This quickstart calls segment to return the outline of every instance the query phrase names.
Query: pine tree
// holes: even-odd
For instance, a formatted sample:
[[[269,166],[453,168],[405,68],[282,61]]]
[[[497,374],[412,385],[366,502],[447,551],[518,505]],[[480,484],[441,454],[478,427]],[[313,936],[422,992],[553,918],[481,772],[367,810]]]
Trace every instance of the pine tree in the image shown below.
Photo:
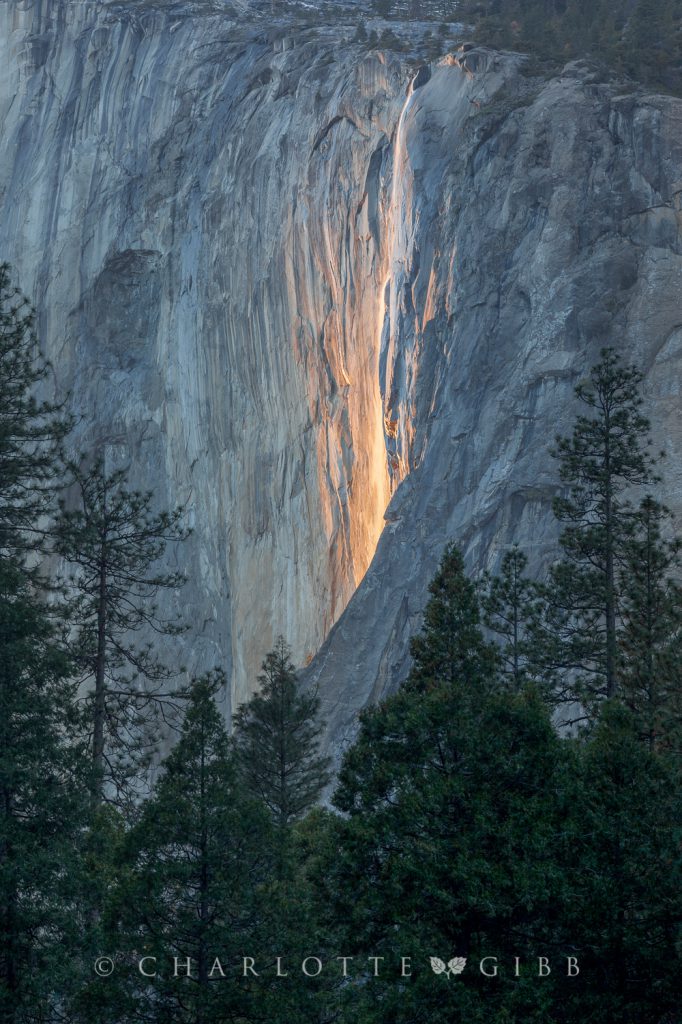
[[[334,802],[343,815],[318,818],[316,885],[321,905],[344,953],[353,957],[356,983],[343,985],[335,1019],[346,1022],[410,1024],[421,1018],[437,1024],[487,1024],[490,1020],[531,1022],[626,1021],[654,1024],[673,1019],[680,957],[676,946],[680,912],[679,845],[680,796],[679,767],[667,751],[651,752],[641,743],[632,714],[616,701],[605,701],[599,721],[585,742],[559,736],[532,687],[515,694],[482,677],[484,639],[470,628],[472,611],[468,586],[452,572],[448,588],[441,579],[428,618],[434,657],[429,659],[424,633],[418,645],[429,685],[405,684],[395,695],[363,713],[359,738],[345,757]],[[449,620],[468,632],[470,656],[460,644],[460,675],[452,675],[441,653],[456,646],[446,634]],[[498,957],[499,973],[493,980],[483,978],[477,967],[482,956]],[[454,955],[466,961],[455,985],[442,976]],[[539,979],[536,959],[542,949],[551,958],[551,974]],[[398,981],[393,972],[408,949],[410,981]],[[577,956],[581,976],[567,978],[565,956]],[[384,975],[375,978],[366,957],[381,956]],[[440,679],[432,667],[445,666]]]
[[[641,502],[637,519],[639,528],[626,545],[623,563],[619,571],[620,610],[621,624],[618,640],[621,663],[621,698],[634,714],[642,735],[651,749],[661,745],[674,744],[679,752],[682,729],[682,591],[679,580],[681,542],[677,538],[665,539],[663,529],[670,519],[669,512],[648,494]]]
[[[627,495],[630,490],[653,480],[653,460],[648,452],[649,421],[642,415],[639,390],[642,378],[636,367],[623,364],[612,348],[602,349],[600,361],[593,367],[589,380],[576,386],[576,394],[591,413],[578,415],[571,437],[559,437],[553,453],[560,463],[560,479],[567,488],[567,496],[555,499],[554,512],[564,527],[560,538],[562,557],[552,570],[549,585],[553,607],[554,655],[559,667],[578,672],[576,695],[589,707],[603,697],[613,697],[618,691],[618,645],[619,568],[636,524],[634,511]]]
[[[50,586],[39,560],[30,556],[44,554],[59,474],[59,446],[69,426],[59,408],[37,397],[49,370],[39,351],[33,311],[25,298],[10,285],[9,267],[0,265],[0,1018],[5,1024],[52,1019],[59,993],[71,983],[68,952],[74,939],[73,920],[79,868],[79,842],[87,823],[86,807],[81,797],[85,781],[85,763],[76,730],[76,697],[69,661],[54,622],[54,610],[38,597],[38,590]]]
[[[485,575],[482,582],[481,608],[483,625],[494,635],[500,654],[500,674],[511,688],[519,690],[531,680],[539,681],[541,672],[537,663],[537,635],[543,604],[541,588],[525,575],[528,559],[518,545],[514,545],[511,550],[505,553],[498,576]]]
[[[69,616],[73,632],[73,656],[83,681],[90,684],[86,720],[90,738],[93,767],[93,799],[97,804],[105,796],[122,799],[134,777],[143,768],[152,751],[154,738],[148,734],[149,727],[175,713],[180,695],[167,684],[174,672],[158,657],[148,638],[154,635],[176,635],[183,630],[178,620],[163,620],[155,603],[159,591],[179,588],[185,580],[180,572],[165,572],[158,566],[167,546],[188,536],[181,524],[181,510],[157,513],[152,510],[152,494],[128,489],[126,470],[108,472],[100,455],[89,470],[70,462],[75,508],[62,501],[56,541],[57,551],[72,568],[68,583],[72,599]]]
[[[318,720],[319,700],[315,693],[303,691],[297,679],[289,649],[283,638],[279,637],[274,648],[263,661],[259,692],[238,709],[234,717],[234,739],[238,764],[245,783],[251,793],[266,805],[278,829],[285,830],[312,807],[329,781],[328,760],[319,753],[320,734],[324,725]]]
[[[558,924],[558,942],[579,952],[581,964],[581,985],[562,984],[560,1020],[605,1023],[623,1021],[652,1024],[675,1020],[679,1012],[679,981],[682,958],[679,942],[679,925],[682,914],[682,880],[680,850],[682,811],[679,760],[657,754],[641,743],[640,727],[634,716],[616,700],[604,704],[597,724],[587,742],[576,745],[575,792],[561,829],[567,845],[559,861],[566,883]]]
[[[37,391],[48,375],[49,366],[41,355],[35,329],[35,314],[28,301],[11,283],[9,266],[3,262],[0,266],[0,558],[21,557],[40,548],[48,525],[44,520],[54,506],[60,469],[59,446],[70,426],[60,407],[38,398]]]
[[[144,970],[157,976],[151,980],[137,979],[140,987],[138,1013],[144,1021],[204,1024],[251,1019],[252,1000],[258,997],[258,988],[249,990],[242,979],[242,957],[265,948],[269,883],[272,870],[272,845],[268,815],[262,807],[243,793],[230,751],[229,739],[214,700],[225,681],[219,672],[196,680],[192,685],[180,740],[163,764],[162,773],[150,799],[143,806],[139,822],[131,833],[120,894],[122,938],[137,958],[148,955]],[[178,977],[173,977],[172,959],[176,955],[182,963]]]
[[[289,648],[280,636],[263,663],[259,692],[238,709],[234,717],[233,743],[240,780],[246,791],[267,811],[273,830],[275,862],[269,897],[270,915],[269,933],[264,939],[263,950],[272,959],[281,954],[291,966],[300,964],[313,947],[320,951],[328,946],[328,938],[321,929],[315,913],[305,866],[306,857],[298,828],[305,830],[306,817],[329,781],[328,760],[319,754],[319,742],[323,724],[318,718],[319,702],[316,694],[302,690],[291,662]],[[292,1020],[318,1020],[321,995],[328,987],[327,981],[320,979],[313,986],[293,970],[290,977],[261,994],[262,1015],[274,1024],[288,1024]]]
[[[342,1020],[411,1022],[420,1019],[437,1022],[506,1020],[547,1021],[547,986],[524,978],[487,985],[475,968],[461,975],[454,986],[433,975],[429,957],[463,957],[476,964],[483,954],[507,959],[542,946],[563,884],[552,858],[571,784],[570,754],[554,732],[547,710],[532,692],[515,693],[497,686],[496,660],[478,628],[474,586],[463,575],[460,553],[449,547],[433,583],[423,631],[413,645],[417,657],[410,678],[395,695],[363,713],[359,738],[346,755],[333,801],[344,816],[332,821],[317,881],[323,906],[340,925],[339,943],[360,971],[368,975],[366,956],[381,956],[394,972],[401,956],[410,955],[410,983],[367,977],[367,983],[345,986],[350,1005],[343,1010]]]
[[[47,609],[38,602],[22,569],[4,559],[0,564],[0,1021],[7,1024],[52,1020],[59,990],[68,987],[69,949],[73,948],[73,923],[80,837],[87,824],[87,804],[83,799],[86,761],[77,741],[75,690],[68,660],[51,624]]]
[[[424,614],[422,630],[411,642],[413,665],[408,682],[411,687],[426,689],[433,685],[442,686],[445,681],[455,686],[468,678],[483,680],[493,678],[497,658],[494,647],[484,642],[480,627],[480,610],[475,586],[466,576],[461,553],[454,544],[449,544],[444,551],[439,568],[428,588],[430,596]]]

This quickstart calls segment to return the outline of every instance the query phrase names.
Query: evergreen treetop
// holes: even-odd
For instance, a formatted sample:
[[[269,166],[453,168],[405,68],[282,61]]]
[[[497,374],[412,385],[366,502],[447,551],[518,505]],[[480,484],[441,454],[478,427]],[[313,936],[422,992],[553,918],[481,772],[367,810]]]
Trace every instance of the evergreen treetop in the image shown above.
[[[542,588],[526,575],[528,558],[517,544],[503,555],[499,575],[495,576],[486,573],[483,578],[481,599],[482,623],[493,635],[499,651],[499,670],[502,677],[512,688],[519,690],[530,681],[540,682],[541,671],[538,666],[537,649],[537,636],[543,607]]]
[[[328,760],[318,752],[322,725],[318,718],[319,700],[316,693],[302,689],[290,658],[290,651],[283,637],[278,637],[274,648],[265,658],[259,678],[260,691],[238,709],[234,717],[234,739],[237,762],[246,785],[251,793],[263,801],[278,826],[284,830],[313,806],[329,781]]]
[[[565,495],[554,500],[554,511],[563,528],[560,538],[561,557],[552,570],[548,584],[553,609],[554,655],[560,668],[578,673],[577,696],[587,707],[603,697],[614,697],[618,687],[618,613],[620,597],[618,568],[625,556],[625,550],[638,525],[631,498],[634,489],[657,479],[654,472],[655,462],[649,452],[649,422],[642,414],[641,375],[635,367],[623,363],[613,348],[604,348],[587,381],[576,386],[576,396],[590,412],[578,414],[571,436],[558,438],[553,452],[559,463],[561,481],[566,487]]]
[[[492,677],[497,658],[494,647],[485,642],[481,633],[479,604],[475,586],[465,573],[462,555],[453,543],[446,547],[438,569],[429,586],[430,597],[425,608],[421,632],[412,639],[410,648],[413,660],[408,685],[423,689],[433,685],[441,685],[446,681],[453,685],[478,680],[482,682]]]
[[[180,739],[162,766],[162,772],[151,796],[143,805],[139,821],[129,835],[127,854],[128,865],[119,896],[122,940],[137,953],[159,958],[157,977],[137,984],[137,1013],[145,1020],[211,1024],[233,1020],[251,1020],[259,990],[244,986],[239,968],[245,952],[266,948],[269,884],[274,860],[269,818],[265,809],[243,792],[234,763],[226,730],[214,699],[226,682],[218,671],[192,681]],[[173,977],[166,967],[169,955],[190,960],[188,976]]]
[[[176,673],[157,655],[150,637],[178,635],[184,628],[179,619],[169,620],[160,616],[156,601],[159,591],[178,589],[185,581],[184,573],[164,571],[159,563],[168,545],[183,540],[188,534],[181,524],[182,510],[155,512],[152,506],[153,495],[128,488],[128,471],[121,469],[107,471],[103,455],[97,456],[89,469],[86,461],[67,463],[70,476],[69,501],[62,499],[56,530],[56,549],[70,568],[67,582],[72,655],[83,680],[92,684],[87,701],[86,721],[90,733],[93,764],[93,798],[99,803],[108,785],[108,796],[123,797],[137,769],[144,768],[156,738],[149,734],[162,718],[175,714],[179,696],[166,682]],[[145,637],[140,644],[136,638],[140,633]]]
[[[35,329],[35,313],[29,302],[11,282],[9,265],[3,262],[0,266],[0,557],[19,557],[42,548],[47,524],[45,518],[54,507],[60,472],[59,447],[70,426],[60,407],[38,397],[38,392],[48,376],[49,366],[41,354]]]

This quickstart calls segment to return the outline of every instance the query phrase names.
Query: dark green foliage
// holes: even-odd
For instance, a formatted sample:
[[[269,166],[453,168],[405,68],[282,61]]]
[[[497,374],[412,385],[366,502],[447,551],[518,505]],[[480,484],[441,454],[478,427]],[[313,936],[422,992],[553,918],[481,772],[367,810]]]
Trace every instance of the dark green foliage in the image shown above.
[[[74,979],[67,954],[74,944],[74,903],[81,867],[78,854],[79,840],[87,825],[87,806],[82,796],[87,780],[86,762],[77,734],[76,687],[71,678],[72,667],[54,622],[55,612],[39,597],[38,588],[47,589],[50,583],[37,568],[27,566],[27,556],[46,553],[45,539],[60,469],[58,451],[67,426],[54,406],[35,397],[49,370],[39,353],[33,313],[25,299],[10,285],[7,265],[0,266],[0,1019],[4,1024],[46,1020]]]
[[[561,894],[563,881],[556,857],[556,838],[567,801],[566,753],[540,701],[530,692],[515,694],[495,690],[494,662],[477,626],[474,590],[462,574],[459,554],[451,547],[444,558],[427,608],[425,630],[415,643],[419,659],[407,684],[393,697],[363,714],[360,737],[344,762],[334,803],[348,816],[333,823],[333,865],[328,864],[323,899],[343,928],[343,948],[363,962],[366,955],[384,956],[393,973],[347,992],[352,1005],[344,1019],[368,1021],[488,1021],[505,1012],[530,1021],[542,1021],[552,984],[529,978],[490,985],[475,968],[452,984],[432,973],[428,957],[479,959],[486,954],[506,959],[535,955]],[[407,984],[396,977],[402,955],[412,957],[413,978]]]
[[[39,400],[35,392],[48,376],[49,368],[41,355],[35,331],[35,314],[27,299],[11,284],[9,266],[3,263],[0,267],[0,558],[20,556],[43,547],[45,524],[42,519],[54,508],[59,469],[58,446],[70,426],[59,408],[47,401]]]
[[[627,543],[619,572],[620,612],[619,650],[620,658],[620,697],[634,714],[642,736],[651,748],[672,746],[679,756],[682,727],[682,592],[680,585],[680,541],[663,537],[663,528],[670,525],[670,514],[648,495],[641,502],[637,518],[637,531]]]
[[[259,692],[238,709],[234,717],[234,738],[237,761],[241,775],[248,790],[265,804],[279,829],[287,828],[313,806],[329,780],[327,759],[319,755],[319,738],[323,725],[318,719],[319,701],[316,693],[304,691],[298,682],[286,642],[281,636],[263,663]]]
[[[268,1024],[309,1024],[332,1024],[330,1011],[339,979],[326,968],[318,978],[306,978],[301,971],[303,961],[312,955],[320,958],[324,963],[333,962],[338,953],[337,934],[333,928],[328,929],[320,917],[313,866],[319,863],[322,832],[318,823],[327,813],[315,807],[311,812],[286,830],[284,859],[281,832],[276,828],[272,850],[274,856],[273,869],[268,888],[267,921],[262,929],[257,952],[264,970],[256,999],[257,1019]],[[281,957],[282,972],[289,977],[275,978],[277,957]]]
[[[519,690],[530,681],[541,682],[542,672],[537,655],[538,636],[544,603],[542,588],[525,575],[528,560],[525,554],[516,545],[504,555],[498,576],[485,575],[482,582],[481,607],[483,624],[493,635],[498,646],[500,658],[499,670],[502,677],[512,689]]]
[[[138,1002],[137,1017],[146,1021],[203,1024],[252,1019],[251,1011],[258,996],[258,986],[247,985],[241,975],[241,957],[264,948],[263,926],[268,917],[269,889],[273,862],[269,820],[264,808],[242,791],[230,751],[228,736],[213,699],[225,682],[218,673],[193,682],[180,740],[164,763],[162,774],[128,841],[128,869],[121,888],[122,928],[131,954],[159,958],[148,962],[147,970],[157,969],[157,977],[146,981],[136,974],[136,964],[129,964]],[[191,958],[192,977],[173,977],[172,957]]]
[[[625,73],[648,85],[679,93],[682,89],[682,5],[679,0],[462,0],[453,4],[453,16],[473,24],[476,38],[484,44],[526,52],[553,67],[571,59],[587,57],[613,68],[619,74]]]
[[[682,792],[678,762],[643,748],[636,719],[623,707],[609,701],[602,709],[599,723],[589,742],[578,746],[579,767],[576,777],[576,796],[564,834],[569,845],[562,867],[569,885],[560,927],[581,956],[581,984],[564,988],[562,1019],[572,1022],[655,1024],[678,1019],[682,944],[682,879],[680,849],[682,838]]]
[[[0,1020],[5,1024],[47,1020],[59,992],[67,989],[71,974],[67,950],[73,947],[73,898],[79,875],[78,842],[86,821],[84,758],[76,736],[75,694],[68,661],[55,636],[45,607],[36,600],[22,570],[5,561],[0,564]]]
[[[500,692],[483,670],[485,644],[473,625],[471,593],[456,569],[457,555],[449,549],[428,609],[428,626],[417,644],[422,665],[429,665],[426,687],[412,679],[394,696],[363,714],[360,736],[346,756],[334,801],[344,817],[321,816],[316,871],[321,905],[344,953],[354,956],[355,980],[339,991],[340,1020],[362,1024],[427,1020],[448,1024],[505,1021],[569,1024],[620,1022],[659,1024],[673,1011],[679,963],[680,883],[680,766],[641,745],[637,723],[623,707],[604,702],[600,724],[585,742],[563,739],[553,729],[546,709],[531,689]],[[467,957],[467,967],[454,981],[433,973],[432,958]],[[487,956],[499,958],[499,977],[483,978],[478,961]],[[451,674],[442,652],[459,647],[460,674]],[[537,977],[537,955],[548,955],[552,970],[548,977]],[[384,956],[381,976],[373,979],[366,957]],[[567,956],[578,957],[580,975],[567,976]],[[400,978],[401,956],[410,956],[411,978]],[[460,645],[448,636],[448,622],[463,632]],[[515,956],[521,957],[520,977],[514,977]]]
[[[649,423],[641,413],[640,374],[633,366],[623,365],[613,349],[604,349],[588,380],[576,386],[576,395],[589,411],[577,416],[571,437],[558,439],[555,454],[560,464],[560,477],[567,495],[554,501],[555,514],[564,527],[560,539],[562,556],[551,572],[549,583],[553,650],[547,655],[557,666],[577,673],[573,696],[579,698],[591,714],[597,700],[618,693],[618,612],[620,599],[618,570],[636,528],[636,515],[628,496],[633,488],[653,481],[653,461],[647,452]]]
[[[89,470],[70,462],[72,503],[62,501],[56,541],[57,551],[73,569],[67,582],[72,599],[69,614],[74,662],[91,688],[86,713],[94,769],[93,796],[98,802],[106,791],[109,797],[122,798],[132,778],[148,761],[154,741],[148,730],[174,711],[178,696],[166,682],[175,673],[158,658],[148,638],[152,635],[175,635],[182,630],[177,620],[167,621],[160,618],[155,601],[159,590],[180,588],[185,576],[176,572],[164,572],[158,565],[167,545],[187,536],[180,524],[181,511],[155,513],[152,509],[152,495],[128,489],[125,470],[107,471],[102,457],[98,457]],[[135,633],[144,635],[143,643],[135,643]]]
[[[316,694],[301,689],[284,639],[279,637],[273,651],[268,654],[263,664],[259,692],[238,710],[234,717],[233,738],[236,762],[242,787],[267,811],[274,830],[274,869],[270,887],[269,908],[269,932],[260,949],[272,962],[279,954],[289,966],[290,977],[262,990],[260,1006],[265,1019],[275,1024],[317,1019],[321,998],[328,988],[327,978],[311,981],[300,975],[300,965],[313,949],[316,955],[328,945],[328,937],[321,932],[314,910],[313,896],[306,875],[307,847],[304,821],[301,834],[296,826],[316,803],[329,780],[328,760],[319,754],[319,739],[323,726],[318,717],[319,701]]]
[[[118,901],[127,873],[125,862],[126,820],[119,810],[106,803],[93,808],[89,800],[90,808],[88,826],[81,836],[77,874],[71,869],[69,882],[74,903],[72,921],[73,936],[68,950],[72,984],[63,993],[63,1014],[70,1024],[121,1024],[129,1020],[134,1006],[128,979],[120,970],[104,981],[93,970],[96,958],[104,954],[118,957],[124,950],[121,933],[118,927],[119,911]]]
[[[461,684],[463,680],[475,680],[481,685],[486,685],[493,676],[497,661],[495,649],[484,641],[480,627],[480,611],[475,587],[465,574],[462,557],[455,545],[449,545],[444,552],[438,571],[429,586],[430,599],[425,608],[422,631],[410,642],[413,665],[408,682],[408,686],[424,690],[432,686],[441,686],[446,682],[452,685]]]

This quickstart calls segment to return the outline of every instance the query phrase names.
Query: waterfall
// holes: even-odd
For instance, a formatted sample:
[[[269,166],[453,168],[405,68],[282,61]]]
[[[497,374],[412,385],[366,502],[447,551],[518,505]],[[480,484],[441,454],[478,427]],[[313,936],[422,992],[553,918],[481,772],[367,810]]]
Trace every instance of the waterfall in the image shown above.
[[[392,494],[409,471],[407,452],[409,438],[405,436],[405,410],[400,408],[401,403],[399,390],[395,386],[397,363],[397,336],[400,330],[400,298],[407,264],[408,224],[408,205],[405,200],[408,155],[405,134],[406,120],[415,97],[416,74],[410,81],[395,132],[391,192],[387,218],[388,240],[386,255],[388,271],[382,292],[383,314],[380,320],[380,376],[384,410],[384,433],[391,490]]]

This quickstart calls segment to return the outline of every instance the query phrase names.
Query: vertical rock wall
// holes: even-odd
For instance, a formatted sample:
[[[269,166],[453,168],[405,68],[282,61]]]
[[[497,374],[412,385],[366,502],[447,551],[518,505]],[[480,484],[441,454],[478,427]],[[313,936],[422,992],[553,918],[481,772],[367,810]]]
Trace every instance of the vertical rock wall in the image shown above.
[[[162,504],[185,503],[195,534],[177,556],[191,580],[172,600],[193,626],[182,658],[191,669],[224,664],[235,703],[253,689],[259,661],[280,631],[323,696],[331,747],[337,754],[353,735],[359,707],[392,689],[406,672],[409,634],[418,626],[427,586],[446,540],[458,540],[471,567],[494,566],[506,544],[519,540],[539,572],[556,540],[550,502],[557,485],[547,446],[573,417],[573,388],[604,344],[614,344],[641,363],[658,439],[668,452],[668,497],[675,509],[682,508],[682,440],[679,413],[682,306],[682,102],[603,82],[583,63],[546,82],[524,76],[522,58],[468,49],[425,68],[387,54],[362,52],[333,32],[275,34],[256,21],[233,22],[210,2],[96,2],[11,0],[0,7],[0,249],[35,302],[59,392],[71,389],[79,447],[103,446],[112,464],[130,463],[135,482],[153,489]]]
[[[166,12],[160,4],[5,3],[0,11],[2,124],[0,243],[23,289],[34,298],[59,393],[69,390],[80,421],[74,444],[85,449],[103,446],[112,465],[131,463],[134,482],[153,489],[161,504],[185,503],[195,535],[178,555],[191,580],[174,601],[192,623],[189,668],[225,663],[236,702],[251,690],[262,657],[279,631],[289,638],[299,664],[312,657],[361,580],[374,554],[390,492],[379,369],[379,281],[385,278],[392,139],[409,77],[402,67],[378,54],[364,59],[318,40],[271,41],[259,26],[232,23],[222,15],[179,5]]]
[[[678,515],[682,511],[681,324],[682,320],[682,101],[604,83],[590,66],[577,61],[552,80],[528,79],[516,58],[471,49],[437,67],[414,92],[402,120],[396,156],[400,177],[392,202],[398,218],[392,232],[384,344],[388,353],[385,392],[395,428],[398,459],[410,472],[393,496],[385,515],[387,523],[368,574],[310,668],[309,682],[321,688],[332,751],[336,756],[354,736],[359,708],[393,690],[409,669],[408,638],[418,627],[429,584],[446,541],[457,540],[471,570],[495,569],[505,548],[518,541],[529,555],[532,571],[541,573],[556,550],[556,528],[551,507],[558,475],[549,451],[557,433],[569,433],[576,410],[573,390],[605,345],[612,345],[645,371],[644,396],[656,444],[665,451],[665,498]]]

